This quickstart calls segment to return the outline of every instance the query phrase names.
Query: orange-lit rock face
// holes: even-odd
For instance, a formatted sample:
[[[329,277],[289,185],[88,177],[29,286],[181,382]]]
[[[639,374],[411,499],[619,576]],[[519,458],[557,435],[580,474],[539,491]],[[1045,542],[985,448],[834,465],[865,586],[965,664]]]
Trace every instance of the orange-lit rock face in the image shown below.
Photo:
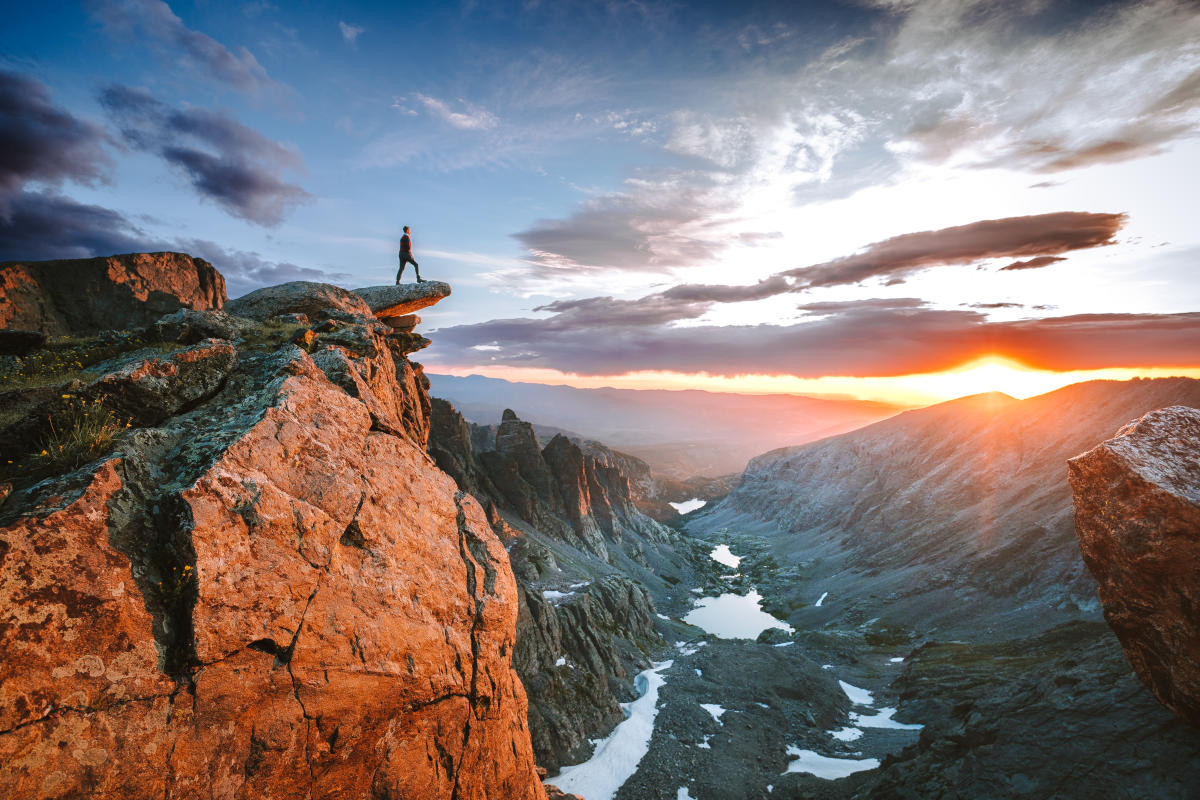
[[[1200,729],[1200,570],[1200,410],[1184,406],[1174,406],[1150,413],[1124,428],[1113,438],[1068,462],[1074,500],[1076,533],[1085,562],[1098,583],[1104,614],[1139,677],[1163,704],[1192,725]]]
[[[0,327],[39,330],[52,335],[128,329],[148,325],[164,315],[185,307],[201,310],[221,308],[226,300],[224,277],[207,262],[181,253],[163,252],[126,254],[99,258],[30,262],[7,262],[0,265]]]
[[[0,797],[317,798],[543,798],[528,737],[525,694],[511,667],[517,609],[516,589],[505,553],[479,505],[434,466],[409,437],[373,429],[371,410],[328,380],[308,356],[295,349],[270,385],[260,412],[239,417],[231,407],[221,433],[197,427],[191,436],[225,436],[219,448],[187,474],[187,453],[158,461],[153,431],[94,470],[85,489],[64,490],[58,511],[46,504],[0,530]],[[145,556],[166,538],[176,540],[174,566]],[[144,495],[162,492],[154,515],[135,525]],[[190,584],[169,579],[188,567],[195,574],[194,601],[177,602]],[[188,475],[176,488],[159,471]],[[181,672],[178,685],[162,673],[175,667]],[[166,575],[166,589],[153,588]]]

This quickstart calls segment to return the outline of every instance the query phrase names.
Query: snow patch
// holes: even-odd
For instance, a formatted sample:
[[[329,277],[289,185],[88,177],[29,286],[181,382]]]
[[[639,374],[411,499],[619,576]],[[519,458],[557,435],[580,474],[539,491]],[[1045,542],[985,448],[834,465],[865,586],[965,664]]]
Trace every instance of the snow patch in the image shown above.
[[[544,599],[551,600],[557,600],[576,594],[573,592],[563,592],[555,590],[546,590],[542,592]]]
[[[864,732],[860,729],[852,727],[843,727],[834,731],[828,731],[828,734],[838,741],[848,742],[855,741],[863,736]]]
[[[824,594],[817,598],[817,602],[814,608],[820,608],[825,601],[825,597],[829,597],[829,592],[825,592]]]
[[[874,769],[880,765],[879,760],[874,758],[858,759],[846,759],[823,756],[813,751],[805,750],[790,745],[786,748],[788,755],[796,757],[783,774],[794,773],[807,773],[823,779],[832,780],[846,777],[857,772]]]
[[[865,715],[852,711],[849,716],[852,723],[863,728],[869,728],[899,730],[920,730],[925,726],[915,723],[909,724],[898,722],[891,718],[897,713],[897,708],[885,707],[880,709],[877,715]]]
[[[564,666],[566,663],[566,657],[561,657],[555,662],[555,666],[558,667]]]
[[[694,798],[689,794],[687,787],[680,787],[677,792],[676,800],[697,800]]]
[[[732,553],[727,544],[721,544],[714,547],[710,554],[711,559],[725,566],[737,568],[743,558]]]
[[[727,710],[720,705],[707,703],[701,703],[700,706],[712,716],[718,723],[721,721],[721,717]]]
[[[579,794],[591,800],[611,800],[619,789],[634,772],[648,750],[656,716],[659,690],[666,680],[660,673],[670,668],[674,661],[655,662],[652,668],[639,673],[634,683],[642,693],[636,700],[621,705],[627,716],[605,740],[600,741],[590,759],[580,764],[563,768],[553,782],[564,792]]]
[[[904,661],[906,659],[903,657],[893,657],[888,660],[892,663],[900,663]]]
[[[860,705],[871,706],[874,702],[872,692],[852,685],[839,679],[839,684],[846,695],[855,704]]]
[[[701,508],[707,504],[707,501],[699,498],[694,498],[678,503],[668,501],[668,505],[672,506],[679,514],[684,515]]]

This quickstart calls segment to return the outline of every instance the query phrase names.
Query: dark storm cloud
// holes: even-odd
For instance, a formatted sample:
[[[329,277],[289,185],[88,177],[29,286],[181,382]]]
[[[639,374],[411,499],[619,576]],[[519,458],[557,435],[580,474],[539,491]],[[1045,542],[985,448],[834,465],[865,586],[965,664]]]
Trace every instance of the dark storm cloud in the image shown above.
[[[279,178],[278,173],[285,169],[302,169],[303,163],[297,152],[260,134],[223,113],[201,108],[174,109],[156,99],[146,90],[114,85],[101,92],[99,99],[119,126],[125,141],[135,148],[154,152],[184,173],[198,193],[218,203],[233,215],[266,226],[278,224],[292,207],[310,197],[302,188]]]
[[[1200,363],[1200,314],[1148,315],[1091,315],[1011,322],[989,322],[980,311],[931,309],[918,299],[809,304],[811,320],[791,325],[657,327],[628,325],[596,319],[588,325],[563,326],[560,320],[511,319],[439,329],[435,338],[437,360],[448,365],[499,365],[545,367],[581,374],[619,374],[636,370],[666,370],[734,376],[741,374],[887,376],[943,370],[988,353],[1008,355],[1036,367],[1060,370],[1123,366],[1190,365]],[[477,345],[499,345],[501,350],[476,350]]]
[[[1113,244],[1113,237],[1127,219],[1125,214],[1077,212],[1060,212],[1048,214],[982,221],[939,230],[906,234],[869,245],[863,252],[817,265],[790,270],[779,274],[797,279],[801,286],[808,288],[856,283],[872,278],[879,277],[895,281],[924,268],[954,264],[962,264],[997,258],[1044,256]]]
[[[1039,256],[1031,259],[1013,262],[1001,268],[1001,271],[1009,271],[1042,268],[1060,262],[1068,260],[1057,256]]]
[[[120,212],[98,206],[82,204],[60,195],[44,192],[20,192],[7,198],[7,211],[0,215],[0,260],[26,260],[91,257],[97,255],[164,249],[162,243],[154,242]]]
[[[173,247],[189,254],[203,258],[213,264],[225,276],[229,297],[236,298],[256,288],[300,280],[327,283],[344,283],[352,277],[347,274],[304,267],[288,262],[277,262],[264,259],[257,253],[225,248],[211,241],[199,239],[177,240]]]
[[[67,179],[88,183],[103,179],[110,161],[102,148],[107,138],[101,130],[51,103],[49,90],[44,84],[26,75],[0,70],[0,195],[16,192],[28,181],[58,183]]]
[[[207,35],[188,28],[163,0],[91,0],[87,4],[92,15],[115,37],[153,46],[170,64],[182,63],[195,74],[220,81],[239,91],[255,94],[280,91],[284,87],[269,77],[265,69],[246,48],[240,47],[233,51]]]

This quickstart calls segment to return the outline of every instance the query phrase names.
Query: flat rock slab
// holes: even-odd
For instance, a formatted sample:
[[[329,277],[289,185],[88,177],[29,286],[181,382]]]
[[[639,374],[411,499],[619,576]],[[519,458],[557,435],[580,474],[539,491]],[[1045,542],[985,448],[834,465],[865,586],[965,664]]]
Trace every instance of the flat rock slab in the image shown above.
[[[450,284],[440,281],[425,281],[421,283],[364,287],[353,290],[354,294],[364,299],[377,317],[391,317],[404,315],[433,305],[451,294]]]
[[[263,321],[285,314],[305,314],[312,320],[330,317],[353,318],[369,318],[373,309],[358,295],[340,287],[323,283],[303,281],[295,281],[256,290],[229,302],[224,309],[232,315]]]

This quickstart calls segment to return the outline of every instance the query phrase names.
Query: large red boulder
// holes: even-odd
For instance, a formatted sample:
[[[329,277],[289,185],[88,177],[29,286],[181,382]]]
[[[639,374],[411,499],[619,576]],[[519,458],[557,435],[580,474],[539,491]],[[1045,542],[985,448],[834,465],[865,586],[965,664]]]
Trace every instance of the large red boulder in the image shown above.
[[[1098,583],[1104,614],[1139,677],[1164,705],[1195,727],[1200,727],[1200,410],[1181,405],[1151,412],[1120,430],[1114,437],[1068,462],[1070,482],[1074,498],[1076,536],[1085,562]]]
[[[185,308],[200,310],[221,309],[227,299],[224,277],[208,262],[182,253],[159,252],[126,254],[87,259],[0,263],[0,328],[25,329],[51,335],[84,334],[107,330],[124,330],[148,326],[164,315]]]

